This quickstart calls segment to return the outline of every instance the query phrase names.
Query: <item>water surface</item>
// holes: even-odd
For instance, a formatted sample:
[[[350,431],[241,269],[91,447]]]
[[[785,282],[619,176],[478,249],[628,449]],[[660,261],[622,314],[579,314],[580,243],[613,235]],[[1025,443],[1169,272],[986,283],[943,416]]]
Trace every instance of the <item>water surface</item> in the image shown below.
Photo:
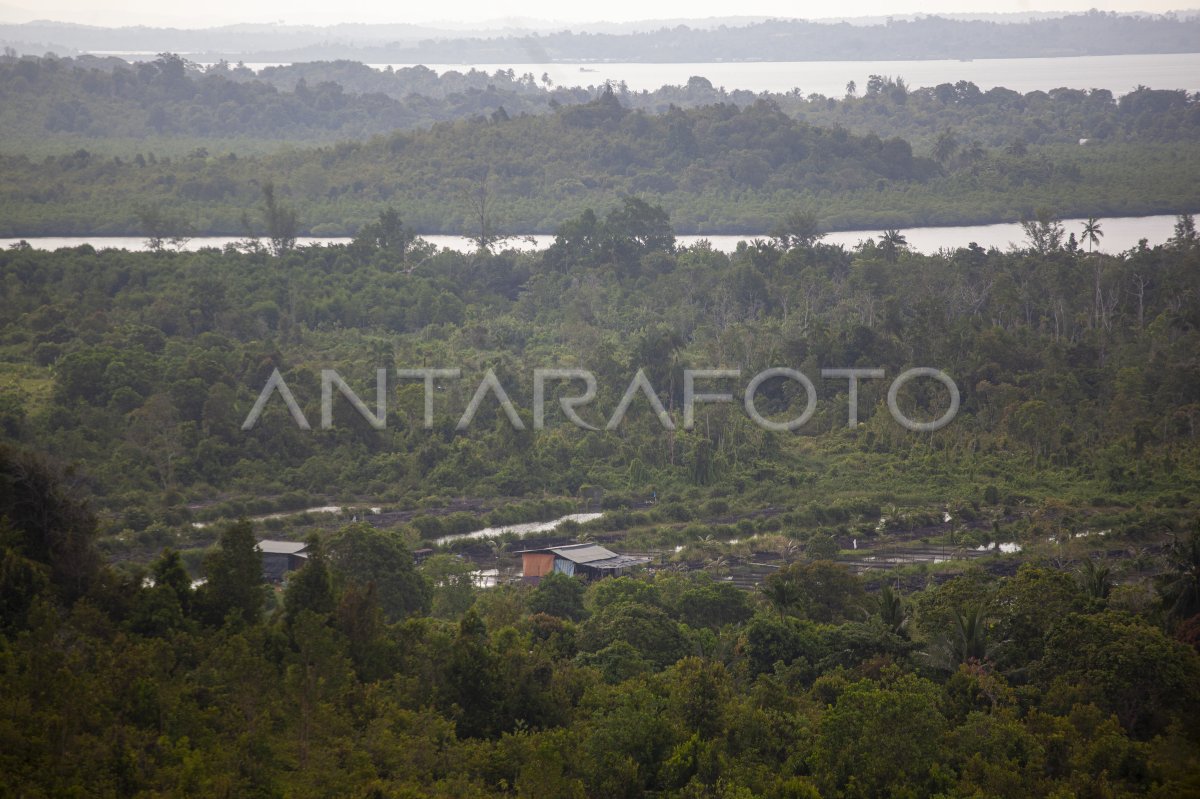
[[[601,86],[607,81],[624,82],[631,91],[652,91],[666,85],[684,85],[692,75],[706,78],[716,87],[762,92],[786,93],[798,88],[803,95],[815,93],[833,97],[843,97],[848,81],[855,81],[861,95],[871,74],[903,78],[912,89],[967,80],[986,90],[1000,85],[1022,93],[1063,87],[1081,89],[1104,88],[1119,96],[1142,85],[1157,89],[1200,90],[1200,53],[1044,58],[988,59],[977,60],[734,62],[682,63],[613,63],[427,64],[436,73],[477,69],[493,74],[498,70],[512,69],[518,76],[529,72],[539,80],[546,73],[556,86]],[[405,68],[414,64],[372,64],[376,68]]]
[[[1024,244],[1025,236],[1018,222],[983,225],[903,228],[903,232],[911,250],[928,254],[944,249],[956,249],[974,242],[985,249],[993,247],[1003,250]],[[1176,217],[1171,215],[1103,218],[1101,224],[1104,235],[1097,249],[1102,252],[1117,253],[1133,249],[1143,237],[1151,246],[1164,243],[1172,235]],[[23,240],[38,249],[52,250],[89,244],[98,249],[110,248],[140,251],[147,249],[145,238],[128,236],[99,236],[55,237],[0,238],[0,247],[7,248]],[[725,252],[733,252],[741,241],[767,238],[766,233],[746,233],[735,235],[679,235],[676,240],[680,246],[691,246],[702,240],[708,241],[713,248]],[[869,238],[878,239],[882,231],[877,228],[829,233],[823,242],[853,247]],[[473,250],[473,244],[466,237],[434,234],[421,237],[437,246],[463,252]],[[540,234],[513,239],[503,246],[526,251],[544,249],[553,242],[553,235]],[[244,238],[235,236],[200,236],[188,240],[184,248],[192,252],[207,246],[221,248]],[[297,246],[349,243],[348,237],[310,237],[297,238]],[[1080,239],[1084,219],[1064,219],[1064,230]]]

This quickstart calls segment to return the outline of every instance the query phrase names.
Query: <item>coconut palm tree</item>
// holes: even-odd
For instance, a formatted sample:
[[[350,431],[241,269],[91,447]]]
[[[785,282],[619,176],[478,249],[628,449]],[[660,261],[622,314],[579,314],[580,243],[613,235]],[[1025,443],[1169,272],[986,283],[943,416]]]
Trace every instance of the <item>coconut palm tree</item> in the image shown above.
[[[1088,558],[1083,564],[1079,572],[1079,578],[1082,589],[1092,600],[1107,600],[1112,587],[1111,570],[1109,566]]]
[[[885,260],[890,263],[895,263],[898,258],[899,250],[907,248],[908,244],[905,236],[896,229],[888,229],[884,233],[880,241],[880,248],[884,253]]]
[[[954,133],[950,128],[946,128],[938,137],[934,145],[932,153],[934,158],[940,163],[945,163],[954,153],[958,148],[958,142]]]
[[[497,568],[499,568],[502,556],[506,554],[509,548],[510,542],[504,540],[500,538],[489,538],[488,545],[491,550],[496,563]]]
[[[1186,541],[1175,541],[1168,551],[1169,571],[1164,575],[1159,589],[1169,616],[1173,619],[1179,621],[1190,618],[1200,613],[1200,524]]]
[[[1090,254],[1094,245],[1098,247],[1100,238],[1103,238],[1104,234],[1101,228],[1101,224],[1098,219],[1091,216],[1083,226],[1083,233],[1082,240],[1087,242]]]
[[[763,596],[779,611],[781,622],[788,611],[800,605],[803,599],[803,591],[793,574],[786,570],[769,575],[760,588]]]
[[[897,635],[903,635],[909,621],[908,609],[902,597],[898,591],[893,590],[891,586],[885,583],[881,588],[877,603],[877,610],[881,620],[890,631]]]
[[[959,662],[970,660],[982,661],[990,655],[991,649],[988,639],[988,621],[984,608],[977,605],[954,611],[955,635],[952,639],[955,645],[954,652]]]
[[[981,605],[972,605],[963,608],[955,609],[952,616],[953,628],[931,644],[924,656],[934,665],[948,671],[953,671],[961,664],[970,661],[983,661],[989,659],[992,653],[992,646],[989,640],[988,618],[985,608]]]

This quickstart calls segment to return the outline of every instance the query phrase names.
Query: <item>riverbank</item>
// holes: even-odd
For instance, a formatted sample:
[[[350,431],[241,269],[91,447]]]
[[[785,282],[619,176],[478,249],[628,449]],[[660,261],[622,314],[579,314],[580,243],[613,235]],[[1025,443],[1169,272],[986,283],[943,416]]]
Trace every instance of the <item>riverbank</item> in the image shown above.
[[[911,250],[928,254],[944,249],[954,249],[974,243],[986,249],[995,248],[1003,250],[1022,244],[1025,236],[1020,224],[1015,222],[1001,222],[992,224],[915,227],[902,229]],[[1150,246],[1164,243],[1172,234],[1176,216],[1168,214],[1149,216],[1111,217],[1102,219],[1104,236],[1097,250],[1108,253],[1120,253],[1135,247],[1144,238]],[[22,241],[37,249],[50,251],[89,245],[97,249],[148,250],[146,238],[137,236],[36,236],[24,238],[0,238],[0,248],[19,246]],[[714,249],[724,252],[735,252],[740,242],[770,238],[766,232],[731,235],[708,235],[686,234],[676,236],[678,247],[690,247],[706,240]],[[831,232],[823,238],[824,243],[853,247],[869,238],[879,239],[882,229],[859,229]],[[553,241],[553,236],[546,234],[517,235],[500,246],[525,251],[546,249]],[[222,248],[245,239],[237,236],[198,236],[186,240],[180,247],[188,252],[210,247]],[[421,237],[437,247],[466,253],[475,248],[474,242],[467,237],[432,234]],[[297,246],[345,245],[352,240],[348,237],[305,236],[297,239]],[[1076,233],[1077,240],[1084,218],[1063,219],[1065,231]]]

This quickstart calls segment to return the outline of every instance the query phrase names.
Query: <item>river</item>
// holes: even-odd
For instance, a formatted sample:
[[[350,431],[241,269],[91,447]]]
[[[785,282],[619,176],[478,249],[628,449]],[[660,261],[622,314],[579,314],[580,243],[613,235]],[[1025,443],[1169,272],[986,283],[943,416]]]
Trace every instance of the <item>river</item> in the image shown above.
[[[512,533],[521,536],[532,533],[550,532],[565,522],[570,521],[581,524],[601,517],[602,513],[571,514],[548,522],[535,522],[485,528],[473,532],[447,535],[436,539],[436,545],[444,545],[457,540],[493,538],[508,533]]]
[[[1022,243],[1025,237],[1018,222],[987,225],[907,228],[902,230],[912,250],[928,254],[943,249],[956,249],[974,242],[985,248],[996,247],[1003,250]],[[1143,237],[1152,245],[1163,243],[1172,235],[1176,217],[1169,215],[1105,218],[1100,221],[1104,235],[1098,249],[1111,254],[1133,249]],[[37,237],[0,239],[0,247],[7,248],[23,240],[38,249],[47,250],[90,244],[98,249],[111,248],[139,251],[146,249],[145,239],[141,237],[84,236],[80,237]],[[733,252],[740,241],[767,237],[763,232],[735,235],[681,235],[676,238],[680,246],[690,246],[705,239],[717,250]],[[830,233],[824,238],[824,242],[852,247],[867,238],[880,236],[881,230],[855,230]],[[202,236],[189,239],[184,248],[192,252],[204,247],[223,247],[242,238],[229,236]],[[437,246],[467,252],[474,245],[464,236],[428,235],[423,237]],[[506,246],[524,250],[544,249],[553,241],[553,236],[542,234],[515,239]],[[343,237],[299,237],[296,245],[348,243],[350,239]],[[1065,229],[1080,238],[1083,219],[1064,220]]]
[[[815,93],[841,98],[849,81],[855,81],[861,94],[871,74],[904,78],[911,89],[967,80],[986,90],[999,85],[1022,93],[1063,87],[1080,89],[1105,88],[1120,96],[1142,85],[1157,89],[1200,90],[1200,53],[1007,59],[895,61],[715,62],[703,63],[566,63],[480,64],[470,65],[430,64],[425,66],[440,74],[453,70],[463,72],[473,68],[493,74],[498,70],[511,69],[518,75],[530,73],[539,79],[545,72],[557,86],[584,86],[623,81],[631,91],[652,91],[664,85],[684,85],[691,76],[705,77],[716,87],[763,92],[786,93],[797,87],[805,95]],[[376,68],[404,68],[413,64],[372,64]]]
[[[1063,87],[1080,89],[1105,88],[1120,96],[1142,85],[1152,88],[1200,91],[1200,53],[1183,53],[968,60],[838,61],[651,63],[636,62],[443,64],[424,65],[440,74],[450,71],[466,72],[474,68],[491,74],[511,68],[516,74],[548,75],[556,86],[600,86],[607,81],[624,82],[633,91],[652,91],[666,85],[684,85],[691,76],[706,77],[714,86],[734,90],[785,93],[797,88],[805,95],[815,93],[841,98],[849,81],[855,81],[861,93],[872,74],[904,78],[912,89],[969,80],[984,90],[1000,86],[1024,93]],[[149,53],[106,53],[134,61],[150,60],[157,56]],[[288,62],[245,63],[256,72],[266,67],[287,66]],[[369,64],[375,69],[412,67],[408,64]]]

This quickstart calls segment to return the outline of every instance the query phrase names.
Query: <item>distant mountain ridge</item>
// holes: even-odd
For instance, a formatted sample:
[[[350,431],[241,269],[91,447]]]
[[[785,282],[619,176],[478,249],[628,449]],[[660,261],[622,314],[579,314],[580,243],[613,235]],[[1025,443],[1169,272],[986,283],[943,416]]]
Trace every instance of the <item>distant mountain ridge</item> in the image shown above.
[[[1049,16],[1035,13],[1011,15],[961,14],[815,21],[743,17],[554,26],[534,20],[498,20],[473,30],[450,25],[352,24],[321,26],[243,24],[201,29],[138,27],[108,28],[44,21],[0,26],[0,41],[22,52],[38,52],[22,43],[51,43],[63,55],[81,52],[138,53],[179,52],[203,60],[267,62],[349,59],[371,63],[474,63],[604,61],[663,62],[963,59],[1200,52],[1200,11],[1166,15],[1091,13]]]

